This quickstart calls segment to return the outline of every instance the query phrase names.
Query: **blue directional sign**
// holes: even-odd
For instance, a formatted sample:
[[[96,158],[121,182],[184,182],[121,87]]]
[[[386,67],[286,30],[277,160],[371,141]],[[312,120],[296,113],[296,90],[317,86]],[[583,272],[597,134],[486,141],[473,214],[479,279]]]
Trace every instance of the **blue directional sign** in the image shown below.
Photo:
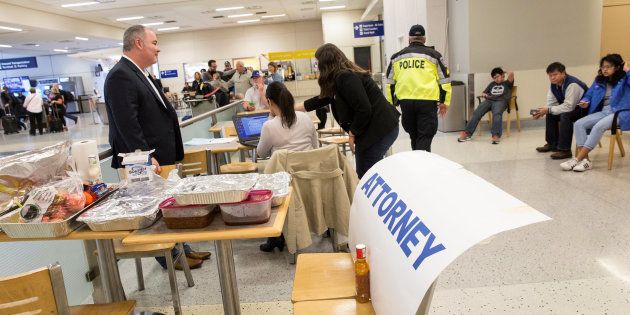
[[[37,68],[38,66],[37,62],[36,57],[25,57],[21,58],[0,59],[0,70],[11,70],[31,68]]]
[[[379,36],[384,36],[384,25],[382,20],[376,20],[378,21],[373,21],[357,22],[353,23],[354,31],[354,38],[370,37]]]
[[[175,69],[171,70],[166,70],[160,71],[160,78],[173,78],[178,77],[178,71]]]

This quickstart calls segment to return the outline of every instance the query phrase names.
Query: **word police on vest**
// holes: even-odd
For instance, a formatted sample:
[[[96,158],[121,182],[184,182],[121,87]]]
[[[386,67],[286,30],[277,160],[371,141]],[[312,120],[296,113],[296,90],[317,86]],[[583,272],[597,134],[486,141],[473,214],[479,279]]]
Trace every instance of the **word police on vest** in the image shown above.
[[[400,62],[399,63],[401,69],[418,68],[422,69],[425,68],[425,60],[415,59],[411,60],[404,60]]]
[[[371,205],[376,210],[379,217],[383,218],[383,223],[390,233],[395,239],[405,256],[410,257],[414,251],[414,258],[413,267],[416,271],[422,263],[429,257],[446,249],[444,245],[440,243],[436,244],[436,236],[406,204],[378,173],[374,173],[361,187],[362,191],[368,199],[372,201]],[[418,232],[424,237],[423,245],[418,245],[420,241]]]

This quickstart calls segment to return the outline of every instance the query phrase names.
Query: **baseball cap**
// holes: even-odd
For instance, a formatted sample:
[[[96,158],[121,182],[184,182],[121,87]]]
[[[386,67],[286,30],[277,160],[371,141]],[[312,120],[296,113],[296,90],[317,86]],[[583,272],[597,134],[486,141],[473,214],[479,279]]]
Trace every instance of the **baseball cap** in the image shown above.
[[[410,28],[409,35],[410,36],[425,36],[425,30],[423,26],[418,24],[419,25],[414,25]]]
[[[251,78],[256,78],[261,76],[260,71],[258,70],[254,70],[252,73]]]
[[[225,61],[224,64],[224,65],[228,66],[226,65],[230,65],[230,62],[229,61]]]

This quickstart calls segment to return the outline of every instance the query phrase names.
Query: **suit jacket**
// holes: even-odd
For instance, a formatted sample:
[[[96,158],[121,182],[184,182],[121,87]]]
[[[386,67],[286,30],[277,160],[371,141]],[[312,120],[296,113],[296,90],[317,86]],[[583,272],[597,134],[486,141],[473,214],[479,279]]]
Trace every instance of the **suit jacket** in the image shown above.
[[[175,111],[162,92],[158,83],[154,81],[154,85],[158,88],[159,96],[154,90],[145,76],[133,63],[123,56],[118,63],[114,66],[107,76],[104,89],[106,107],[109,120],[109,142],[113,151],[112,168],[122,168],[118,154],[132,152],[138,149],[145,151],[154,149],[153,157],[162,165],[172,164],[184,158],[184,151],[178,119]],[[164,101],[165,107],[160,100]]]
[[[321,98],[317,96],[303,102],[307,112],[323,107],[331,103],[333,116],[343,130],[347,132],[351,131],[355,136],[356,146],[367,148],[380,140],[398,126],[400,113],[386,99],[374,81],[370,76],[361,75],[348,71],[342,71],[335,77],[335,98]]]

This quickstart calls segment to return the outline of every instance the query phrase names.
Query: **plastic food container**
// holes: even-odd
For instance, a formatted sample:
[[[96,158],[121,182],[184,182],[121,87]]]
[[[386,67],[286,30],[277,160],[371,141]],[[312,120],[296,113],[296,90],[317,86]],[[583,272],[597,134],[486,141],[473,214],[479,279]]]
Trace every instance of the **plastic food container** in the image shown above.
[[[159,206],[161,210],[165,224],[169,229],[193,229],[207,227],[212,221],[214,216],[212,211],[217,207],[214,205],[179,205],[172,197],[163,201]]]
[[[289,185],[291,181],[291,175],[286,172],[279,172],[271,174],[260,174],[257,182],[253,189],[267,189],[273,191],[272,208],[280,205],[285,201],[287,194],[288,196]]]
[[[248,192],[255,184],[258,178],[258,173],[250,174],[231,174],[190,177],[180,180],[175,189],[173,196],[178,204],[182,205],[201,204],[217,204],[239,202],[246,199]]]
[[[220,205],[222,219],[226,225],[238,225],[261,224],[269,221],[271,213],[271,202],[273,194],[271,190],[254,190],[250,191],[246,200],[237,203],[223,204]]]

